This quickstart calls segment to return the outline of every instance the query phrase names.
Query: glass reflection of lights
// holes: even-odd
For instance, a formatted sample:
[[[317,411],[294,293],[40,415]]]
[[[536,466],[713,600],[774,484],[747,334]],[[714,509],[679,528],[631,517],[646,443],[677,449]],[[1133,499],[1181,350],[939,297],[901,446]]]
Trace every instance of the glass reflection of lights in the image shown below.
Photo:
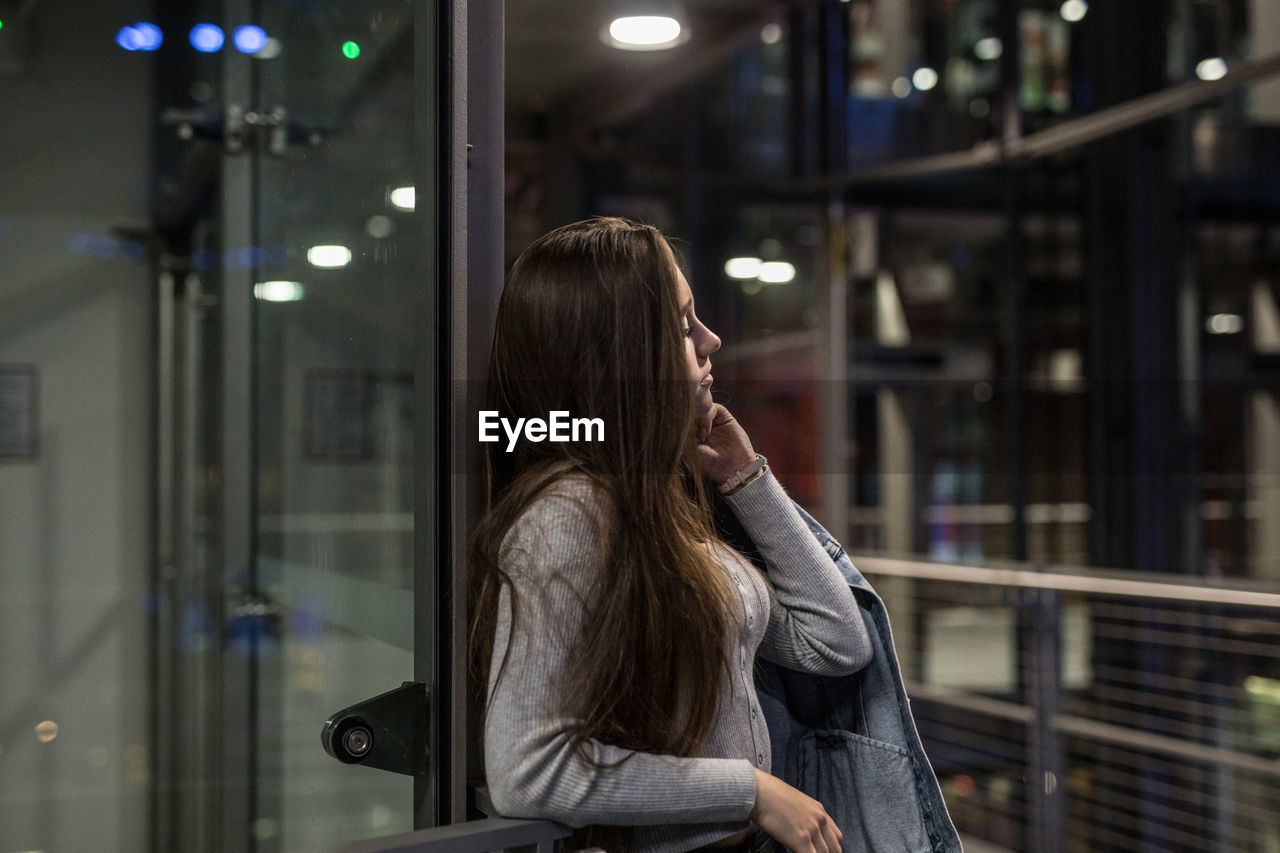
[[[897,77],[891,84],[891,91],[897,98],[906,98],[912,93],[912,82],[905,77]]]
[[[216,52],[222,48],[225,42],[225,35],[221,28],[212,24],[202,23],[194,26],[191,30],[189,36],[189,42],[197,51],[208,53]]]
[[[354,41],[345,41],[341,48],[343,56],[353,60],[359,57],[360,53],[360,46]]]
[[[1228,67],[1226,61],[1220,57],[1212,57],[1201,61],[1196,65],[1195,70],[1196,75],[1200,80],[1210,81],[1222,79],[1228,72]]]
[[[157,25],[149,22],[139,22],[131,26],[123,27],[116,36],[116,44],[127,51],[153,51],[158,49],[163,42],[163,33]]]
[[[1060,9],[1060,14],[1063,19],[1071,23],[1075,23],[1083,20],[1088,11],[1088,3],[1084,0],[1065,0]]]
[[[912,76],[912,83],[919,91],[928,91],[934,88],[938,82],[938,73],[932,68],[925,66],[917,69]]]
[[[974,54],[978,59],[986,61],[991,61],[999,58],[1003,52],[1003,46],[1001,41],[998,37],[988,36],[977,41],[974,46]]]
[[[265,60],[277,58],[281,55],[283,48],[282,42],[274,36],[268,37],[263,47],[252,55],[256,58]]]
[[[794,279],[796,272],[795,267],[790,263],[783,261],[771,261],[760,264],[758,276],[759,280],[767,284],[777,284],[788,283]]]
[[[59,727],[57,723],[51,720],[43,720],[35,726],[35,734],[38,741],[42,743],[47,743],[53,741],[57,736],[59,731]]]
[[[411,186],[402,186],[391,190],[388,197],[391,204],[398,209],[406,211],[413,211],[415,208],[416,198],[415,187]]]
[[[760,258],[754,257],[734,257],[726,261],[724,265],[725,274],[730,278],[739,279],[753,279],[758,276],[762,262]]]
[[[305,294],[305,288],[301,282],[280,280],[260,282],[254,285],[254,295],[257,300],[272,302],[292,302],[302,300]]]
[[[348,247],[341,245],[316,245],[307,250],[307,261],[314,266],[322,268],[338,268],[347,266],[351,262],[352,252]]]
[[[1237,334],[1243,331],[1243,319],[1240,315],[1232,313],[1220,313],[1210,316],[1206,321],[1206,330],[1211,334],[1220,335]]]
[[[255,25],[245,25],[236,28],[233,34],[233,43],[240,52],[247,54],[255,54],[262,50],[268,44],[268,36],[265,30]]]
[[[638,50],[660,50],[675,46],[679,41],[682,34],[682,27],[675,18],[659,15],[621,16],[612,22],[602,36],[607,34],[606,43],[619,49]]]

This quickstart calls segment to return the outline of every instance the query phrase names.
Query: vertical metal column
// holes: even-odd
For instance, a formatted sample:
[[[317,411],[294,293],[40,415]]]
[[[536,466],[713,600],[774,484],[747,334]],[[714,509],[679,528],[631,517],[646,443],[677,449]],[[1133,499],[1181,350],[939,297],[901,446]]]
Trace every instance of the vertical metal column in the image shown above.
[[[450,821],[458,821],[466,818],[466,782],[471,762],[467,745],[477,741],[468,736],[467,669],[468,586],[466,545],[482,505],[481,453],[470,431],[486,375],[496,313],[504,277],[505,88],[504,67],[504,5],[502,0],[467,0],[467,76],[465,93],[468,158],[466,168],[466,277],[453,279],[454,300],[464,302],[465,314],[453,318],[455,362],[452,369],[454,382],[452,422],[455,426],[454,454],[458,467],[450,479],[454,492],[454,569],[451,576],[452,647],[449,657],[452,760],[449,770]]]
[[[428,772],[414,779],[414,825],[419,829],[450,821],[457,798],[451,787],[455,764],[450,660],[455,653],[455,607],[462,607],[451,592],[458,507],[454,504],[451,412],[455,412],[450,380],[453,362],[466,354],[456,352],[454,322],[465,322],[465,300],[467,223],[466,168],[467,0],[415,3],[415,65],[414,124],[416,205],[415,210],[422,286],[416,295],[414,310],[420,332],[414,358],[415,451],[414,456],[414,678],[429,685]]]
[[[1028,794],[1030,809],[1029,848],[1041,853],[1058,853],[1064,848],[1065,826],[1065,759],[1062,738],[1056,727],[1056,719],[1061,709],[1062,605],[1061,594],[1055,590],[1027,589],[1020,617],[1024,668],[1028,674],[1030,705],[1036,712],[1028,732]]]
[[[821,464],[818,471],[825,518],[834,537],[847,542],[851,501],[849,456],[852,400],[848,380],[850,353],[848,342],[848,226],[843,191],[833,191],[827,199],[825,276],[821,292],[823,324],[819,395]],[[822,23],[821,77],[824,86],[821,119],[824,140],[823,169],[827,175],[844,171],[848,160],[848,77],[846,56],[848,48],[847,8],[843,4],[829,1],[824,5]]]
[[[255,653],[237,654],[230,647],[227,631],[233,599],[252,590],[254,582],[253,534],[256,520],[255,459],[253,271],[244,265],[224,264],[220,289],[221,331],[220,422],[219,569],[210,603],[220,628],[218,640],[219,696],[213,699],[220,707],[218,736],[221,765],[214,774],[221,784],[218,849],[227,853],[251,849],[250,827],[255,813],[256,782]],[[222,179],[220,237],[223,250],[253,245],[256,219],[254,160],[250,153],[230,151],[222,158]],[[252,59],[235,51],[222,52],[223,99],[229,128],[235,111],[248,109],[253,99]],[[222,11],[227,21],[252,20],[249,0],[225,0]]]
[[[1028,556],[1026,508],[1027,501],[1028,427],[1025,374],[1027,312],[1023,228],[1025,173],[1015,165],[1007,169],[1004,176],[1006,228],[1003,285],[1000,289],[1001,313],[1001,335],[1005,375],[1001,388],[1005,409],[1009,498],[1013,513],[1011,558],[1025,561]],[[1002,138],[1011,141],[1021,136],[1020,84],[1021,62],[1019,22],[1021,0],[999,0],[1000,37],[1004,48],[1000,58]]]

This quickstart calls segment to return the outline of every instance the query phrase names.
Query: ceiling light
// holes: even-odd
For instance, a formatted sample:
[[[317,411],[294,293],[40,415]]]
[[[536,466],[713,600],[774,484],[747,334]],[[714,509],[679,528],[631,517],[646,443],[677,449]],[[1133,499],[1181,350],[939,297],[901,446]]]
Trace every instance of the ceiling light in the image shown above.
[[[300,282],[278,280],[258,283],[254,285],[254,295],[258,300],[273,302],[289,302],[302,300],[304,293],[304,287]]]
[[[349,264],[352,258],[352,252],[348,247],[341,245],[318,245],[307,249],[307,260],[314,266],[324,268],[336,268],[343,267]]]
[[[398,209],[406,211],[411,211],[415,210],[416,195],[414,186],[403,186],[394,188],[390,191],[388,197],[391,204]]]
[[[1081,21],[1085,16],[1088,10],[1088,3],[1083,0],[1067,0],[1060,6],[1060,14],[1063,19],[1071,23],[1075,23]]]
[[[1228,69],[1226,61],[1220,57],[1213,57],[1201,61],[1196,65],[1195,70],[1196,75],[1199,79],[1207,81],[1219,80],[1227,75]]]
[[[938,75],[936,71],[928,66],[917,68],[912,77],[912,82],[917,89],[921,91],[928,91],[932,89],[937,85],[938,79]]]
[[[769,284],[778,284],[790,282],[794,279],[796,272],[795,268],[791,263],[780,261],[763,262],[759,267],[758,277],[760,281]]]
[[[255,25],[245,25],[236,28],[233,34],[233,43],[240,52],[247,54],[255,54],[262,50],[266,47],[269,38],[265,30]]]
[[[759,257],[734,257],[726,261],[724,265],[725,274],[730,278],[739,279],[753,279],[758,276],[762,262]]]
[[[206,23],[199,23],[192,28],[189,34],[189,42],[197,51],[208,53],[216,52],[221,49],[225,41],[225,36],[221,28],[215,25]]]
[[[990,36],[981,39],[976,42],[974,46],[975,55],[979,60],[989,61],[997,59],[1002,55],[1003,47],[1001,40],[998,37]]]
[[[134,25],[122,28],[117,34],[116,43],[122,48],[129,51],[153,51],[159,48],[163,41],[163,34],[159,27],[149,22],[140,22]]]
[[[1232,313],[1220,313],[1210,316],[1206,322],[1206,328],[1209,333],[1221,335],[1228,334],[1237,334],[1243,331],[1243,319],[1240,315]]]
[[[269,36],[261,49],[252,55],[258,59],[273,59],[277,57],[282,53],[283,45],[281,41],[273,36]]]
[[[601,35],[607,43],[616,48],[628,50],[664,50],[675,46],[682,42],[682,36],[687,40],[687,35],[676,18],[664,15],[637,15],[616,18]]]

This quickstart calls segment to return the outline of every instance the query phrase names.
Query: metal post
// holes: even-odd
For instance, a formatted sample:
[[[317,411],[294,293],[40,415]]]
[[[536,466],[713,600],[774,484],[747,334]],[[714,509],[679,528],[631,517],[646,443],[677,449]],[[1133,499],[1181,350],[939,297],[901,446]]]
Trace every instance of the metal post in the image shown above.
[[[251,849],[251,825],[256,813],[258,732],[254,712],[257,705],[256,653],[237,654],[229,648],[227,629],[232,599],[252,591],[254,583],[254,534],[256,517],[255,454],[253,271],[245,266],[226,264],[223,268],[219,301],[221,312],[220,442],[219,547],[220,571],[215,573],[209,600],[219,626],[217,661],[220,711],[217,731],[220,787],[217,850],[230,852]],[[222,158],[221,242],[224,249],[252,246],[256,232],[255,161],[251,151],[234,151],[230,146],[234,114],[252,107],[253,86],[250,57],[227,50],[222,55],[223,94],[228,126],[228,153]],[[224,0],[223,12],[227,20],[252,20],[249,0]]]
[[[464,302],[465,314],[454,317],[453,411],[455,472],[451,479],[457,511],[453,522],[454,568],[451,574],[452,623],[449,668],[452,761],[448,773],[449,819],[455,822],[466,818],[466,782],[471,761],[466,747],[477,740],[468,736],[466,637],[469,614],[466,606],[469,577],[466,571],[465,547],[483,501],[479,444],[469,440],[471,419],[477,408],[488,363],[496,312],[504,276],[504,180],[504,5],[502,0],[468,0],[467,39],[466,123],[468,128],[466,277],[453,277],[454,303]]]
[[[1034,712],[1028,735],[1028,794],[1031,822],[1028,848],[1041,853],[1061,853],[1065,832],[1064,785],[1065,760],[1062,737],[1056,728],[1055,719],[1061,713],[1062,607],[1061,594],[1054,589],[1026,590],[1022,616],[1023,658],[1028,684],[1028,701]]]

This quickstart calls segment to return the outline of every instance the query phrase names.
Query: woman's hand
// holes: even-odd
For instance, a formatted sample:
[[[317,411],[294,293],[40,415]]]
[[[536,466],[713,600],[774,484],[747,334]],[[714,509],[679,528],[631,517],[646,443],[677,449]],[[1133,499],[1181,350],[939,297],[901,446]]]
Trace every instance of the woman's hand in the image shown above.
[[[714,403],[710,411],[698,421],[699,438],[698,453],[703,473],[718,484],[727,480],[754,460],[756,455],[749,438],[740,424],[722,404]]]
[[[842,833],[820,803],[779,779],[756,768],[756,802],[749,818],[762,830],[795,853],[841,853]]]

